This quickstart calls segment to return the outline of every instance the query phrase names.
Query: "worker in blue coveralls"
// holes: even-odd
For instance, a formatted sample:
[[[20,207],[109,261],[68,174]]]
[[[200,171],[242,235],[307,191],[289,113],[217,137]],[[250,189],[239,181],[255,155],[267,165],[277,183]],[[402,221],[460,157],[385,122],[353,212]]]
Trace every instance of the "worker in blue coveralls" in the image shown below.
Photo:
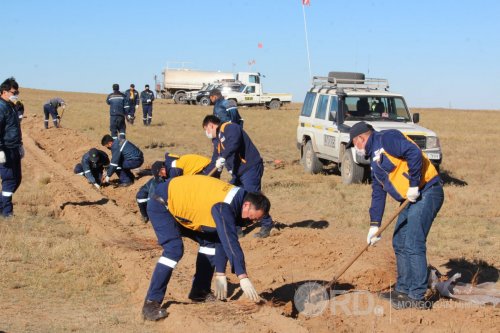
[[[14,103],[17,102],[19,94],[19,85],[12,76],[3,82],[0,86],[0,176],[2,180],[1,199],[1,211],[2,217],[7,218],[13,217],[13,211],[12,196],[18,188],[21,183],[22,177],[21,160],[24,156],[24,151],[22,139],[22,135],[17,113],[14,108]]]
[[[108,155],[104,151],[92,148],[82,156],[81,162],[76,165],[74,169],[74,173],[80,175],[84,176],[88,181],[88,182],[94,186],[98,189],[100,189],[102,183],[101,182],[103,174],[105,168],[109,167],[110,161]]]
[[[166,152],[165,155],[165,165],[167,173],[167,178],[171,178],[184,175],[192,175],[199,174],[208,175],[213,168],[213,164],[209,158],[200,155],[194,154],[188,154],[180,156]],[[221,175],[216,171],[212,176],[217,178]]]
[[[214,89],[210,91],[209,97],[212,104],[214,104],[213,111],[213,115],[220,119],[221,123],[230,122],[237,124],[243,127],[243,120],[240,115],[238,111],[237,105],[233,100],[229,101],[225,99],[219,89]]]
[[[143,154],[141,150],[128,140],[122,138],[114,139],[109,135],[105,135],[102,139],[101,142],[103,146],[111,150],[112,155],[110,165],[104,178],[103,183],[109,183],[109,178],[116,172],[119,177],[119,187],[126,187],[134,183],[134,176],[130,169],[138,168],[143,164],[144,160]]]
[[[60,107],[64,109],[65,109],[65,102],[62,98],[56,97],[55,97],[46,102],[43,107],[44,115],[44,125],[45,129],[48,129],[49,118],[49,114],[52,118],[54,127],[58,128],[59,126],[59,121],[60,117],[58,113],[58,108]]]
[[[139,106],[139,94],[137,90],[135,90],[135,85],[131,84],[129,89],[126,90],[124,94],[126,99],[125,100],[125,110],[126,118],[127,122],[133,125],[135,118],[135,112],[138,110]]]
[[[143,123],[146,127],[147,126],[151,125],[153,108],[153,102],[155,98],[154,95],[153,91],[150,90],[148,84],[145,85],[145,90],[141,92],[140,97],[142,103],[143,113]]]
[[[106,102],[110,107],[110,132],[111,136],[115,139],[119,137],[121,138],[125,138],[126,132],[126,126],[125,119],[126,115],[125,110],[125,95],[119,91],[119,84],[112,84],[113,92],[107,96]]]
[[[359,122],[350,127],[350,142],[347,147],[354,146],[357,154],[363,157],[369,157],[372,175],[372,198],[369,212],[371,221],[366,243],[374,245],[380,238],[375,236],[379,229],[384,212],[387,193],[400,203],[408,199],[409,204],[399,215],[393,235],[393,247],[396,256],[397,272],[397,279],[394,291],[380,294],[381,298],[390,299],[392,307],[396,309],[412,308],[425,309],[431,308],[432,304],[423,298],[427,290],[428,276],[426,253],[426,240],[432,224],[444,201],[444,195],[440,177],[437,171],[427,157],[411,139],[397,130],[375,131],[372,126],[364,122]]]
[[[224,165],[232,177],[230,183],[238,186],[242,186],[246,191],[253,192],[261,192],[261,182],[264,170],[263,161],[257,149],[246,132],[238,125],[231,122],[222,123],[218,117],[211,115],[207,115],[203,121],[203,126],[206,136],[212,140],[214,149],[212,157],[212,161],[217,169],[221,172]],[[259,238],[265,238],[269,236],[273,226],[273,222],[271,216],[267,215],[261,220],[261,230],[253,236]]]
[[[224,300],[227,296],[227,280],[225,274],[228,259],[232,270],[238,276],[243,293],[251,300],[256,302],[261,299],[248,277],[246,268],[244,254],[237,237],[236,224],[242,224],[246,220],[256,222],[269,212],[270,201],[260,193],[249,193],[242,188],[227,183],[218,179],[201,175],[193,175],[172,178],[158,185],[155,191],[155,196],[148,204],[147,209],[149,217],[163,251],[153,272],[150,284],[142,311],[146,320],[158,320],[167,317],[166,311],[162,306],[168,283],[177,264],[183,255],[182,235],[196,240],[200,245],[196,263],[196,272],[194,276],[191,290],[188,297],[195,301]],[[215,269],[215,297],[211,292],[210,286]]]
[[[162,161],[157,161],[152,164],[151,168],[151,172],[153,177],[140,188],[136,195],[136,199],[143,222],[148,222],[149,218],[147,212],[147,205],[155,189],[158,184],[165,181],[167,177],[167,174],[164,162]]]

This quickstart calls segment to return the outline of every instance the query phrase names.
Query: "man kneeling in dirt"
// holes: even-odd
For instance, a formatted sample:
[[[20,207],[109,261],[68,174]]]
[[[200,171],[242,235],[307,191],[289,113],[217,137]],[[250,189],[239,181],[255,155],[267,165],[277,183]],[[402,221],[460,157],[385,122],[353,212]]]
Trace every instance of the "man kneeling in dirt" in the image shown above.
[[[444,201],[443,190],[438,172],[418,146],[398,130],[375,131],[373,127],[364,122],[358,122],[350,130],[350,142],[348,146],[354,146],[357,154],[370,157],[372,174],[372,198],[370,210],[371,223],[366,242],[371,245],[375,244],[380,238],[375,236],[380,226],[385,207],[387,193],[401,203],[407,199],[410,203],[399,215],[393,237],[393,247],[395,252],[397,265],[397,278],[395,291],[380,294],[382,298],[390,299],[392,307],[396,309],[411,308],[427,309],[431,304],[423,299],[427,289],[428,277],[426,254],[426,240],[432,224]]]
[[[158,243],[163,247],[163,253],[158,262],[152,276],[150,285],[142,311],[144,318],[148,320],[158,320],[167,317],[167,311],[161,307],[173,270],[183,255],[183,247],[182,236],[189,237],[200,244],[192,286],[188,297],[195,301],[224,300],[227,296],[227,280],[225,274],[228,258],[232,269],[238,276],[243,293],[252,301],[259,301],[260,298],[248,277],[245,265],[244,255],[237,236],[236,225],[243,224],[245,220],[257,221],[270,211],[270,201],[262,193],[249,193],[243,189],[214,178],[201,175],[175,177],[158,185],[155,191],[155,197],[148,203],[147,211],[158,239]],[[215,298],[211,291],[210,286],[215,266]]]
[[[89,183],[93,185],[99,190],[101,186],[101,181],[103,174],[104,168],[108,167],[110,163],[108,155],[103,151],[99,150],[95,148],[93,148],[83,155],[81,162],[76,165],[74,169],[74,173],[83,176],[87,179]]]
[[[103,183],[109,183],[109,178],[116,172],[119,177],[119,186],[124,187],[131,185],[134,181],[134,176],[130,169],[140,168],[144,161],[143,152],[131,142],[123,138],[114,139],[109,135],[104,135],[101,141],[103,146],[111,150],[112,156],[109,168],[107,170],[107,175],[103,178]]]
[[[163,161],[157,161],[152,164],[151,168],[151,172],[153,177],[141,187],[136,195],[136,198],[141,216],[142,219],[145,223],[149,221],[149,218],[147,212],[147,205],[152,195],[153,195],[157,185],[165,181],[167,177],[167,172]]]

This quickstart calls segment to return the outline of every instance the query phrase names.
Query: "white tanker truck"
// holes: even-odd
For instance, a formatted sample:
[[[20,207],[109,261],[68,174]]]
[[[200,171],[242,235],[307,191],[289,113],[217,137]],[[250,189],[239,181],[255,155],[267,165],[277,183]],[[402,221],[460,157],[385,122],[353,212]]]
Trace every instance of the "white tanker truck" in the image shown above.
[[[157,96],[161,96],[161,98],[174,99],[175,103],[182,104],[186,103],[185,98],[187,92],[192,91],[200,90],[204,84],[222,80],[234,79],[234,74],[229,72],[192,70],[183,68],[175,69],[171,68],[167,68],[162,72],[163,78],[163,86],[159,85],[156,86],[156,90]]]

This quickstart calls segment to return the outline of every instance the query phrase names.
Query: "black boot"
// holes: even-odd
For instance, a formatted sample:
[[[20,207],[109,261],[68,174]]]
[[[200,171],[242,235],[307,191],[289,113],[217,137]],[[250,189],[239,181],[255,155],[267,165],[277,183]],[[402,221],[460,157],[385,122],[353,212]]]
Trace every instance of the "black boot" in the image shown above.
[[[165,309],[161,308],[161,304],[159,302],[148,300],[146,300],[143,307],[142,312],[143,316],[145,320],[156,321],[164,318],[167,317],[167,313]]]
[[[214,294],[210,291],[205,291],[201,290],[191,289],[190,294],[189,292],[188,298],[195,302],[214,302],[216,299]]]

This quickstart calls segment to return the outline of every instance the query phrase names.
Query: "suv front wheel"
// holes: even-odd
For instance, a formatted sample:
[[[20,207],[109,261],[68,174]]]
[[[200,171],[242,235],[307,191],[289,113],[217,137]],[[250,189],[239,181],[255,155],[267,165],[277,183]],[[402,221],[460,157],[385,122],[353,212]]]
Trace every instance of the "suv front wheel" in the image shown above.
[[[344,184],[349,184],[360,183],[363,181],[364,177],[365,168],[359,164],[355,163],[352,153],[351,149],[347,149],[349,150],[345,150],[342,159],[341,170],[341,174],[342,180]]]
[[[313,146],[311,141],[307,141],[306,145],[305,145],[302,158],[305,171],[311,174],[317,174],[321,172],[323,168],[323,166],[321,162],[318,158],[316,154],[313,149]]]

